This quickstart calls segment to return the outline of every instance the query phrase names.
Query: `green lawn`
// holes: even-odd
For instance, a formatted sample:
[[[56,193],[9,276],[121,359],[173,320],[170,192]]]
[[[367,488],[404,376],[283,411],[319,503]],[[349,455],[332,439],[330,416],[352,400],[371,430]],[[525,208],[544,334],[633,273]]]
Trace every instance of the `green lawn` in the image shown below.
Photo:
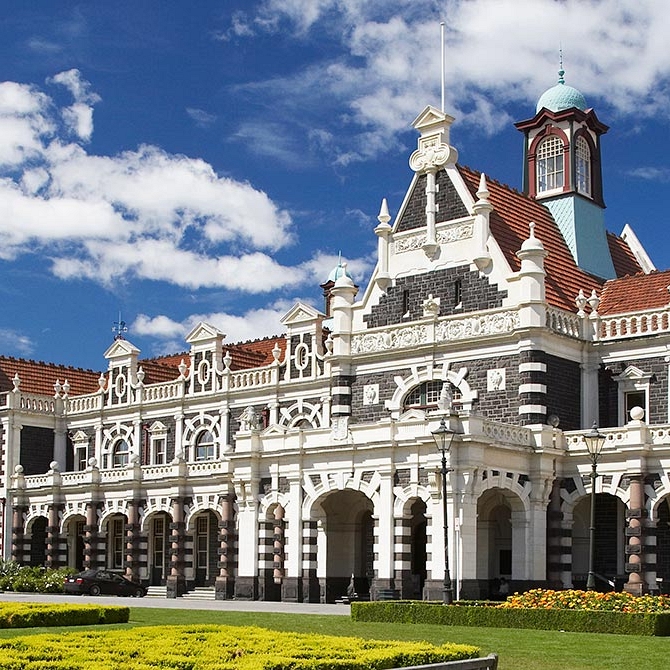
[[[203,623],[238,625],[256,625],[271,629],[355,636],[378,639],[423,640],[437,644],[452,642],[476,645],[486,654],[496,652],[500,657],[499,670],[584,670],[627,669],[636,664],[648,670],[666,670],[670,665],[670,638],[662,638],[505,629],[476,628],[377,623],[354,623],[348,617],[323,615],[298,615],[267,613],[163,609],[133,607],[129,624],[114,627]],[[0,637],[5,638],[30,633],[24,630],[0,630]],[[34,629],[34,632],[68,631],[68,628]]]

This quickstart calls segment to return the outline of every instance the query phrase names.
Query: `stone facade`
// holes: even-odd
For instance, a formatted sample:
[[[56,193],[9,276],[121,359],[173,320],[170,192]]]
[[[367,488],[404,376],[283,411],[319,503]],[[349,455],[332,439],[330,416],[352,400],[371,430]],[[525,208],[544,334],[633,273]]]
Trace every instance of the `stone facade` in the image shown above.
[[[593,557],[595,572],[635,593],[655,591],[670,578],[670,430],[667,351],[670,347],[670,319],[666,305],[636,305],[618,310],[608,296],[624,279],[601,280],[577,265],[548,209],[521,194],[456,165],[449,139],[450,116],[429,107],[417,118],[418,145],[409,162],[417,174],[392,227],[383,210],[378,228],[378,261],[368,286],[359,290],[342,264],[325,283],[327,315],[299,302],[281,320],[285,335],[235,346],[210,324],[198,324],[186,338],[187,354],[144,362],[132,343],[117,338],[105,353],[107,371],[91,374],[92,391],[71,392],[71,386],[49,378],[37,389],[28,385],[50,373],[41,364],[0,358],[0,465],[3,556],[34,565],[111,568],[179,596],[196,587],[211,588],[218,598],[319,602],[349,597],[442,598],[445,574],[452,578],[456,597],[494,597],[501,576],[516,590],[549,584],[558,588],[584,584]],[[549,114],[553,123],[579,123],[604,133],[591,113],[556,116],[544,109],[525,125],[528,142]],[[590,460],[584,437],[596,419],[606,439],[593,491]],[[613,237],[627,263],[621,274],[643,266],[642,249]],[[588,556],[589,500],[596,498],[595,557]],[[434,435],[438,427],[454,438],[445,448],[446,486],[442,486],[442,453]],[[636,280],[670,284],[670,278],[652,273]]]

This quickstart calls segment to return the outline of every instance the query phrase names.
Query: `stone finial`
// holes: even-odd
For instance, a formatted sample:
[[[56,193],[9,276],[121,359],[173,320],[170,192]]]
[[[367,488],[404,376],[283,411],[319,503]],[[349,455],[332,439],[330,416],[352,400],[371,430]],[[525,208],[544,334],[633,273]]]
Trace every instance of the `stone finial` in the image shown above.
[[[488,199],[490,195],[487,186],[486,178],[484,173],[481,173],[480,180],[478,190],[476,194],[480,202],[488,204]]]
[[[17,394],[20,390],[20,388],[21,380],[17,372],[12,379],[13,387],[14,385],[13,392]]]
[[[67,379],[66,378],[62,386],[64,397],[68,397],[71,387]]]
[[[232,361],[232,357],[229,350],[226,350],[226,352],[223,358],[223,362],[225,367],[225,371],[229,373],[230,369]]]
[[[597,310],[600,303],[600,299],[597,295],[595,289],[593,289],[591,294],[587,301],[592,311],[592,316],[598,316]]]
[[[57,379],[53,386],[54,390],[54,398],[59,398],[62,388],[62,384],[61,386],[60,382],[58,378]]]
[[[578,294],[575,299],[575,303],[578,309],[577,316],[584,317],[585,315],[584,307],[587,303],[587,299],[582,289],[580,289]]]
[[[145,376],[145,373],[142,367],[140,366],[137,372],[137,378],[139,385],[143,385],[144,380]]]
[[[182,358],[178,367],[178,368],[180,375],[180,379],[185,379],[185,373],[187,369],[187,366],[183,358]]]
[[[379,214],[377,218],[381,225],[387,225],[391,218],[389,211],[387,202],[386,198],[383,198],[382,201]]]
[[[276,364],[279,364],[280,360],[281,353],[281,349],[278,343],[276,342],[271,352],[273,356],[273,359]]]
[[[105,376],[102,372],[99,378],[98,377],[98,382],[100,391],[104,391],[104,390],[106,383],[106,378]]]

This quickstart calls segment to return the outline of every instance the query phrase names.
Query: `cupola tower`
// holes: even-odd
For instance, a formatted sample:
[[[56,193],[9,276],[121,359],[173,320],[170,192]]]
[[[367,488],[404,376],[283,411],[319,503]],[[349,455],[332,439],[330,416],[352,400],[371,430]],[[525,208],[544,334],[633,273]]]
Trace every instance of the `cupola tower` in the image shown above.
[[[557,84],[543,93],[538,100],[534,118],[514,124],[525,136],[523,188],[524,193],[541,201],[550,209],[578,265],[587,272],[603,278],[613,278],[615,273],[608,246],[604,222],[604,205],[602,182],[600,138],[609,128],[599,121],[593,109],[589,108],[581,92],[565,83],[564,71],[561,67]]]

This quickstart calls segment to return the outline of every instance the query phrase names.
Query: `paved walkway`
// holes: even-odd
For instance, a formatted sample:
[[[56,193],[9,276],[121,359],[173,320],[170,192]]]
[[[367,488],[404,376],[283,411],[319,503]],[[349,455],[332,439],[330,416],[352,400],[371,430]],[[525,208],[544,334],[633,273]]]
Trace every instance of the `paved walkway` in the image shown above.
[[[125,605],[133,607],[167,608],[230,611],[261,612],[274,612],[296,614],[325,614],[350,616],[350,605],[249,601],[221,600],[195,600],[178,598],[174,599],[147,597],[141,599],[114,597],[71,596],[59,594],[47,594],[0,592],[0,602],[26,602]]]

